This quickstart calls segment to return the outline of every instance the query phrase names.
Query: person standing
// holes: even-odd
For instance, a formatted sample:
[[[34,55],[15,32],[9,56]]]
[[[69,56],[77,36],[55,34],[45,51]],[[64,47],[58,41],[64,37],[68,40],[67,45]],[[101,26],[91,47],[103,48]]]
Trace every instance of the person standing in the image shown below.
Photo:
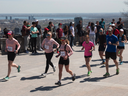
[[[28,49],[29,38],[29,34],[27,34],[27,29],[28,31],[31,27],[32,26],[28,27],[27,28],[27,23],[28,25],[27,21],[22,22],[25,24],[22,26],[22,31],[21,29],[22,35],[24,38],[24,43],[25,53],[30,53],[26,50]]]
[[[105,64],[105,59],[103,58],[104,54],[103,56],[106,46],[106,36],[107,35],[103,34],[103,30],[104,29],[100,28],[99,33],[100,34],[98,39],[99,45],[99,49],[98,49],[101,60],[102,58],[102,63],[100,64]]]
[[[87,34],[89,34],[89,27],[91,26],[91,22],[88,22],[88,25],[85,30],[86,30]]]
[[[49,65],[51,65],[53,69],[54,73],[55,71],[55,67],[51,61],[52,58],[55,51],[59,48],[59,44],[52,38],[52,34],[53,33],[49,32],[48,31],[47,38],[44,39],[42,43],[42,47],[45,52],[46,60],[46,65],[45,72],[42,74],[41,75],[45,77],[46,77],[49,67]],[[54,44],[58,47],[54,50],[53,51],[53,46]]]
[[[47,36],[49,29],[48,28],[44,28],[44,30],[43,39],[47,38]]]
[[[58,62],[59,66],[58,64],[59,68],[59,81],[56,83],[55,84],[60,86],[61,84],[61,80],[63,67],[65,64],[65,68],[68,73],[72,76],[72,81],[74,81],[76,77],[75,73],[74,75],[73,73],[69,68],[69,58],[73,53],[73,52],[69,44],[69,41],[65,38],[67,37],[61,37],[61,43],[60,48],[60,52],[56,57],[58,58],[60,55],[59,64]]]
[[[125,48],[125,44],[127,41],[126,35],[124,35],[124,30],[122,29],[120,29],[120,34],[117,36],[119,41],[119,45],[117,47],[117,56],[119,57],[120,65],[124,64],[123,63],[123,58],[122,54]]]
[[[36,48],[37,38],[38,36],[37,35],[39,32],[36,26],[36,22],[32,22],[32,26],[33,25],[30,30],[31,34],[32,34],[31,37],[32,50],[32,54],[36,54],[37,53]]]
[[[80,39],[79,45],[83,45],[82,44],[84,40],[84,32],[82,24],[82,20],[80,20],[78,25],[76,27],[78,31],[77,33]]]
[[[92,55],[92,51],[95,50],[95,46],[94,46],[93,42],[89,41],[89,35],[86,35],[85,40],[82,45],[83,46],[81,50],[84,50],[85,49],[84,55],[86,64],[88,71],[87,75],[88,75],[89,77],[92,72],[89,62],[90,62]]]
[[[96,21],[96,26],[97,30],[96,37],[96,45],[98,42],[97,41],[99,38],[99,33],[101,26],[99,25],[99,21]]]
[[[65,25],[65,27],[63,29],[63,36],[65,36],[68,40],[69,29],[67,25]]]
[[[111,58],[114,62],[116,66],[116,72],[117,76],[119,73],[119,69],[117,59],[116,61],[117,57],[116,53],[117,51],[116,50],[116,46],[120,45],[119,44],[118,39],[114,34],[113,36],[112,29],[110,26],[108,30],[108,35],[106,37],[107,44],[107,48],[105,53],[106,61],[106,73],[102,76],[106,77],[110,76],[109,71],[108,67],[109,68],[108,64],[109,62],[109,58]]]
[[[117,28],[118,30],[123,29],[124,23],[123,23],[121,18],[119,18],[119,21],[117,23]]]
[[[95,44],[95,34],[97,33],[97,29],[94,24],[95,23],[91,23],[91,27],[90,25],[89,30],[90,30],[89,35],[90,41],[93,42],[94,46]]]
[[[16,52],[17,54],[19,49],[20,49],[20,45],[17,40],[13,38],[13,32],[12,31],[8,31],[7,35],[8,33],[8,39],[6,41],[6,47],[5,52],[7,52],[8,58],[8,73],[6,77],[3,79],[8,80],[9,80],[9,78],[11,71],[11,67],[16,67],[19,73],[20,71],[21,66],[14,64],[13,62],[16,56]],[[16,44],[18,46],[16,50]]]
[[[112,19],[112,20],[111,24],[115,24],[116,27],[115,19]]]
[[[105,27],[106,28],[105,26],[105,22],[103,18],[102,18],[100,22],[99,23],[99,24],[104,31],[106,31]]]
[[[75,31],[74,24],[76,23],[72,22],[70,28],[70,33],[69,37],[71,49],[74,44],[75,35]]]
[[[39,32],[38,34],[37,41],[38,50],[41,51],[42,51],[41,44],[42,32],[41,27],[38,23],[40,22],[37,20],[36,21],[36,26]]]
[[[56,31],[56,35],[58,40],[59,45],[61,43],[60,38],[61,38],[63,34],[62,23],[59,23],[58,26],[59,27]]]

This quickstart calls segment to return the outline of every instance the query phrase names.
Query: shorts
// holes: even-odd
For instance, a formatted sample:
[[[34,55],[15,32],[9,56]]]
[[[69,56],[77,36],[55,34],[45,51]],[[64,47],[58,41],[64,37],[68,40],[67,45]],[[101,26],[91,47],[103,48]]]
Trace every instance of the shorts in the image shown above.
[[[83,57],[88,58],[92,57],[92,55],[90,56],[85,56]]]
[[[65,65],[69,65],[69,58],[66,59],[68,60],[64,60],[64,58],[62,57],[60,57],[59,62],[59,64]]]
[[[111,58],[111,59],[116,60],[117,57],[116,52],[105,52],[105,56],[107,60],[108,59]]]
[[[7,53],[8,55],[8,61],[14,61],[14,60],[16,56],[17,55],[13,52],[9,52]]]
[[[125,47],[123,46],[117,46],[117,49],[125,49]]]
[[[80,37],[84,36],[84,33],[82,32],[80,33],[78,33],[79,38]]]
[[[105,51],[105,49],[104,45],[99,45],[99,47],[98,51]]]

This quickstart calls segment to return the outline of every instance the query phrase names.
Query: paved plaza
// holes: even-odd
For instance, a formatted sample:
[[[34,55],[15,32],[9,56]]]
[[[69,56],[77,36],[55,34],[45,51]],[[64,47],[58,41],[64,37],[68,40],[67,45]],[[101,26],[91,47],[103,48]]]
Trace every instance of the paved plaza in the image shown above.
[[[63,68],[62,84],[63,85],[59,87],[54,84],[58,81],[58,62],[59,58],[55,58],[56,54],[54,54],[52,61],[56,67],[56,72],[53,72],[53,70],[50,65],[47,77],[41,77],[40,75],[44,72],[46,63],[45,54],[44,56],[44,51],[40,51],[38,55],[34,55],[21,53],[21,54],[17,56],[14,62],[22,67],[20,73],[17,73],[17,69],[13,68],[10,77],[9,81],[5,82],[1,79],[4,78],[7,74],[7,70],[8,66],[7,61],[7,56],[5,55],[0,55],[0,96],[128,96],[128,50],[128,44],[126,44],[126,46],[125,50],[123,54],[124,58],[124,62],[123,65],[119,65],[120,70],[120,74],[116,76],[116,68],[112,60],[110,60],[109,67],[111,77],[105,78],[102,75],[106,73],[105,66],[100,64],[102,62],[101,61],[98,54],[98,46],[96,46],[96,50],[94,52],[93,50],[93,55],[92,59],[90,63],[91,64],[92,72],[91,76],[87,76],[87,69],[85,65],[84,55],[84,51],[80,51],[82,47],[74,47],[74,53],[70,58],[70,68],[76,75],[76,80],[73,82],[70,75],[65,71],[65,68]],[[119,58],[116,59],[119,61]]]

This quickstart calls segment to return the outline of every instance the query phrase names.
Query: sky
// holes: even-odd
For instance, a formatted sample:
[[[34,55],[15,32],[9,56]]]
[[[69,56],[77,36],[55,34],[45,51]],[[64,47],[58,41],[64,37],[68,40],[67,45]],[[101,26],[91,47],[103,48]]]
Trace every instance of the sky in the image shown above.
[[[0,0],[0,14],[5,13],[116,13],[126,11],[128,8],[128,6],[124,4],[124,1],[128,1],[128,0]]]

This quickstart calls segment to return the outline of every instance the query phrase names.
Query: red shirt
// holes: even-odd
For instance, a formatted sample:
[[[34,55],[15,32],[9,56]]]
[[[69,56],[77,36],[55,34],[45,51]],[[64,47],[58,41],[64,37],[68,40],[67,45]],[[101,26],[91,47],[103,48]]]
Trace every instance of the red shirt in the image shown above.
[[[114,32],[112,33],[116,36],[121,33],[119,31],[118,29],[115,29],[115,32],[113,29]],[[108,35],[108,31],[107,30],[106,35]]]
[[[56,31],[58,35],[59,40],[61,38],[63,33],[63,29],[62,28],[58,28]]]

